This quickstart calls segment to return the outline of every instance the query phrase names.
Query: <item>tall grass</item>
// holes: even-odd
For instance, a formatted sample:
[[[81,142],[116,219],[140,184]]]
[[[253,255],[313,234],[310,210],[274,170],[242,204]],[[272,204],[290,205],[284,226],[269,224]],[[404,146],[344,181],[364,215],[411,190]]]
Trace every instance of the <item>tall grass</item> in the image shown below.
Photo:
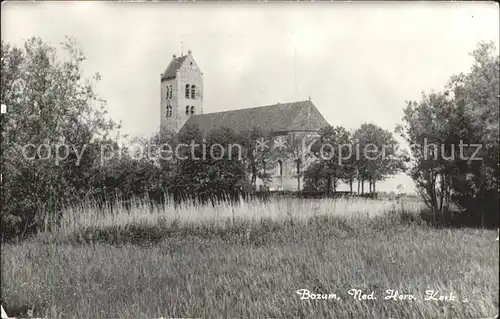
[[[244,318],[470,318],[491,316],[498,309],[498,247],[493,240],[497,232],[480,229],[435,229],[413,217],[421,207],[419,203],[399,203],[366,199],[306,200],[286,199],[267,202],[249,201],[236,204],[224,203],[216,207],[191,204],[176,207],[167,203],[164,211],[137,200],[130,211],[121,206],[100,211],[90,203],[66,210],[59,228],[20,243],[3,245],[2,254],[2,301],[10,315],[21,315],[26,308],[35,306],[35,314],[71,318],[156,318],[161,317]],[[337,293],[341,300],[300,300],[297,289],[306,289],[316,293]],[[420,300],[412,302],[382,300],[388,288],[417,296]],[[424,301],[423,297],[427,289],[439,290],[441,295],[451,293],[457,297],[456,302]],[[361,289],[368,294],[372,291],[380,299],[357,301],[347,294],[349,289]]]
[[[398,213],[403,211],[416,213],[424,207],[423,203],[415,201],[398,202],[359,198],[319,199],[315,200],[307,199],[279,198],[270,201],[250,200],[241,200],[237,203],[223,201],[214,206],[209,206],[190,201],[175,206],[171,200],[159,205],[151,205],[148,201],[140,199],[133,199],[130,209],[125,207],[122,202],[118,202],[112,207],[108,205],[100,208],[95,203],[88,201],[77,206],[69,207],[64,211],[58,232],[71,233],[87,228],[125,227],[134,224],[156,226],[160,224],[169,227],[173,226],[177,227],[201,225],[227,226],[227,220],[244,220],[254,223],[262,220],[281,221],[291,220],[295,222],[304,222],[312,217],[321,216],[333,216],[350,218],[355,217],[369,217],[380,216],[388,212]]]

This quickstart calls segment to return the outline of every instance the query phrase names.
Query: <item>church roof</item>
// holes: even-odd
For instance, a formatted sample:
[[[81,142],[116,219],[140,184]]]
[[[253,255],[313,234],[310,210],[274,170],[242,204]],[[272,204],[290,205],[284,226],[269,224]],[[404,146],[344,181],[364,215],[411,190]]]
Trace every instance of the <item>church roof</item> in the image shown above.
[[[175,78],[179,69],[186,58],[188,56],[186,55],[179,57],[174,57],[165,71],[162,75],[161,80],[165,80]]]
[[[191,125],[198,126],[202,132],[207,133],[216,128],[227,127],[239,132],[243,132],[256,128],[264,131],[283,132],[316,131],[328,124],[322,115],[310,100],[286,103],[280,103],[272,105],[221,112],[194,115],[190,117],[181,130]]]

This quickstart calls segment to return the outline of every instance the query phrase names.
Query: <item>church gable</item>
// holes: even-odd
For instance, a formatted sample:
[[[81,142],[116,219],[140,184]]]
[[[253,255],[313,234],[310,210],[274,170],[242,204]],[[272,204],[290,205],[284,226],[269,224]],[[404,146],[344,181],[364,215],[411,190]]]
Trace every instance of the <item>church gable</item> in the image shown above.
[[[324,117],[314,105],[313,103],[309,103],[303,108],[302,108],[300,113],[289,127],[289,131],[308,131],[310,130],[317,131],[323,127],[328,126],[328,124]]]
[[[193,73],[197,75],[201,75],[201,72],[196,63],[192,55],[191,51],[188,51],[188,55],[180,56],[182,57],[177,57],[174,55],[172,60],[169,65],[165,71],[162,75],[161,80],[168,80],[176,78],[178,74],[178,72],[183,73]]]
[[[192,75],[196,75],[197,76],[201,75],[201,72],[196,63],[192,55],[190,50],[188,54],[180,65],[178,69],[179,70],[181,74],[186,73],[192,73]]]
[[[163,74],[161,80],[167,80],[175,78],[177,74],[177,72],[181,67],[187,56],[177,57],[174,55],[172,60],[167,68]]]

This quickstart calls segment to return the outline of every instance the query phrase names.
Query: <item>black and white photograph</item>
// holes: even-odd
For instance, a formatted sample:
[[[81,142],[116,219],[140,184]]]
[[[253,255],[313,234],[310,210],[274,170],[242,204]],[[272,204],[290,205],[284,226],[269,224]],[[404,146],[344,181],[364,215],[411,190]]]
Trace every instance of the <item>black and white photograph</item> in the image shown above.
[[[0,298],[1,318],[76,319],[251,319],[495,319],[499,314],[500,64],[499,54],[500,14],[498,2],[463,2],[173,1],[4,1],[1,5],[1,176],[1,267]]]

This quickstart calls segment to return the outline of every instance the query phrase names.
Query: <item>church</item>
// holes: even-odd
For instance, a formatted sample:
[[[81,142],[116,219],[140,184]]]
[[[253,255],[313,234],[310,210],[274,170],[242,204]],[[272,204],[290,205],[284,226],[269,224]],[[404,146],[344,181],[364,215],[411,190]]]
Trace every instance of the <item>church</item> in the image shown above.
[[[256,128],[264,131],[273,132],[279,139],[292,135],[300,137],[317,135],[319,130],[329,124],[310,100],[285,103],[280,103],[264,106],[210,113],[204,113],[203,96],[203,74],[194,59],[192,52],[188,50],[188,54],[178,57],[174,55],[167,68],[161,75],[161,130],[166,130],[176,133],[189,125],[197,125],[205,135],[214,128],[227,127],[239,132]],[[272,172],[271,180],[266,182],[257,179],[257,186],[261,189],[294,191],[303,189],[302,173],[307,167],[308,163],[302,163],[298,165],[292,161],[280,161]]]

